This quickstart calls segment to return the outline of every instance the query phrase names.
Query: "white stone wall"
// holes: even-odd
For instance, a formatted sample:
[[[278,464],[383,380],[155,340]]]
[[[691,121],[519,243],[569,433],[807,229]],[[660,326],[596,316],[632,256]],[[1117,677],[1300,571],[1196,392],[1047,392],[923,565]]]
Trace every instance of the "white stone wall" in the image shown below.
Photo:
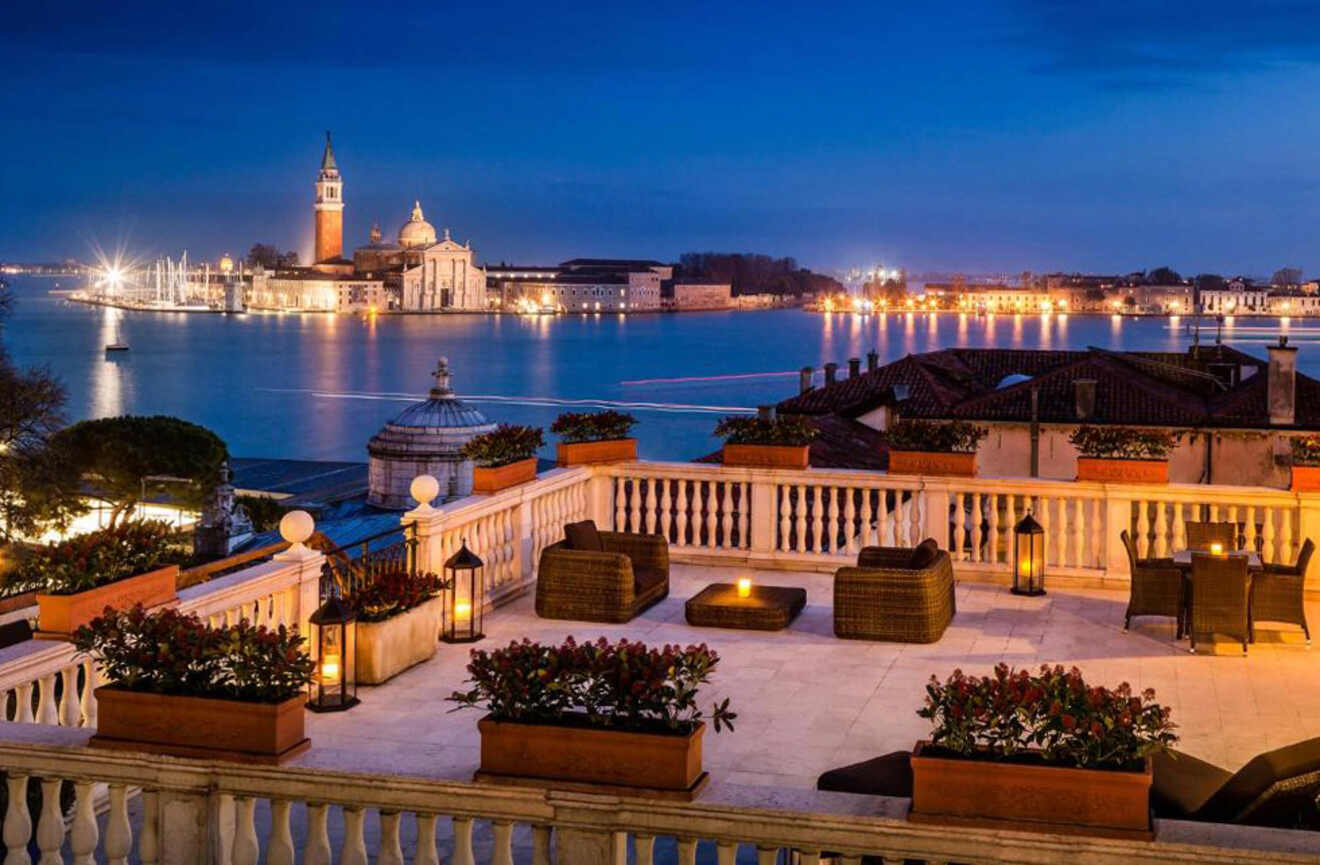
[[[485,271],[475,265],[473,249],[450,240],[445,240],[421,250],[421,263],[403,273],[403,310],[416,312],[459,311],[479,311],[487,308]]]

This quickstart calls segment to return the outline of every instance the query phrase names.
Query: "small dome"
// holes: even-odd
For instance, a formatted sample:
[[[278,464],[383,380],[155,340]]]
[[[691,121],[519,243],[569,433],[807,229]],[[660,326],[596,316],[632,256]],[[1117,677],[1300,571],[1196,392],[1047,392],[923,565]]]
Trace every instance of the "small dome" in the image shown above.
[[[406,248],[433,245],[436,241],[436,233],[434,227],[424,219],[419,200],[415,202],[410,219],[399,229],[398,240],[400,246]]]

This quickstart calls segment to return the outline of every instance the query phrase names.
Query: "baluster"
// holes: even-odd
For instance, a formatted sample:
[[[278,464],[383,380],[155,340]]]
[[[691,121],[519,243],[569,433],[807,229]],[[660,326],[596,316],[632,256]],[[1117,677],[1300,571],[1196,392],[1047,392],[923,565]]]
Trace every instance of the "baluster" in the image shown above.
[[[1005,537],[1004,542],[1005,546],[1004,559],[1012,572],[1013,566],[1012,556],[1013,552],[1013,541],[1011,533],[1018,520],[1016,507],[1017,501],[1017,495],[1010,494],[1005,497],[1005,518],[1004,527]]]
[[[1181,502],[1174,504],[1172,532],[1172,550],[1181,550],[1187,548],[1186,538],[1185,513],[1185,505]]]
[[[859,491],[860,499],[860,506],[858,510],[858,535],[857,548],[872,545],[872,523],[875,518],[874,508],[872,503],[873,489],[863,488]]]
[[[1086,510],[1089,504],[1089,499],[1077,498],[1072,501],[1073,506],[1072,513],[1073,536],[1072,563],[1075,567],[1086,567]]]
[[[734,842],[719,841],[716,846],[717,858],[717,865],[735,865],[735,862],[738,848],[738,844]]]
[[[733,482],[724,481],[719,484],[720,497],[721,533],[720,546],[727,549],[732,547],[733,516],[734,502]]]
[[[953,533],[950,553],[954,561],[960,561],[964,560],[965,538],[965,513],[964,509],[965,497],[963,493],[957,492],[951,494],[950,499],[954,509],[953,520]]]
[[[1275,508],[1279,516],[1279,531],[1275,561],[1282,561],[1286,563],[1292,563],[1295,559],[1295,554],[1293,534],[1293,522],[1295,510],[1292,506]]]
[[[473,823],[472,819],[455,817],[453,821],[454,848],[450,865],[475,865],[472,841],[472,833]]]
[[[910,492],[910,505],[909,510],[910,522],[908,527],[907,546],[915,546],[923,537],[922,525],[923,521],[922,506],[922,492],[913,488]],[[935,539],[939,541],[940,537]]]
[[[812,494],[810,517],[811,530],[813,537],[813,543],[805,551],[819,553],[824,552],[825,548],[823,538],[822,495],[821,486],[811,486]]]
[[[1236,505],[1227,507],[1227,521],[1231,522],[1234,528],[1233,546],[1237,548],[1239,536],[1239,530],[1238,509]],[[1218,505],[1212,509],[1217,515],[1218,511]]]
[[[53,725],[58,724],[59,719],[55,693],[55,687],[56,673],[50,673],[40,677],[39,682],[40,686],[37,711],[37,723]]]
[[[307,808],[307,832],[304,844],[303,855],[304,865],[331,865],[331,848],[328,831],[328,805],[321,803],[308,803]]]
[[[543,825],[537,825],[532,827],[533,841],[533,854],[532,865],[551,865],[551,852],[550,848],[551,830],[549,826]],[[650,848],[648,843],[647,850],[648,858],[643,859],[641,840],[644,836],[638,836],[637,859],[637,865],[652,865],[650,856]]]
[[[739,485],[740,492],[739,507],[739,546],[744,549],[750,549],[750,506],[751,484],[744,482]]]
[[[660,533],[668,543],[671,539],[671,530],[673,523],[671,508],[671,494],[670,489],[671,483],[669,479],[661,480],[659,507],[660,507]]]
[[[977,492],[972,495],[971,524],[971,540],[970,561],[979,563],[984,561],[982,546],[984,540],[982,527],[983,519],[983,502],[981,493]]]
[[[696,861],[696,840],[688,838],[679,838],[676,843],[677,849],[677,861],[678,865],[695,865]]]
[[[654,489],[655,481],[651,477],[645,480],[645,488],[642,497],[642,514],[644,521],[644,532],[648,534],[654,533],[655,517],[654,506],[653,502],[654,498]]]
[[[493,847],[491,865],[513,865],[512,842],[512,822],[505,820],[497,820],[492,822]]]
[[[615,518],[614,522],[616,531],[627,532],[628,528],[626,506],[627,494],[625,478],[617,478],[614,483],[615,511]]]
[[[776,847],[769,847],[757,846],[757,865],[777,865],[779,857],[780,848]]]
[[[70,847],[73,854],[73,865],[95,865],[95,853],[99,837],[97,822],[93,806],[93,783],[89,781],[77,781],[75,785],[75,810],[70,837]]]
[[[1052,508],[1055,518],[1055,544],[1057,548],[1056,559],[1056,564],[1060,566],[1066,566],[1070,553],[1071,527],[1068,517],[1068,497],[1058,497],[1052,501]]]
[[[698,547],[704,546],[703,534],[706,524],[706,493],[705,484],[700,480],[694,480],[693,484],[692,503],[692,530],[691,545]]]
[[[983,560],[993,565],[998,563],[1000,543],[998,510],[1002,497],[996,493],[987,493],[985,503],[985,512],[987,543],[987,551]]]
[[[1163,502],[1156,502],[1155,523],[1155,558],[1167,557],[1170,553],[1168,545],[1168,536],[1167,504]]]
[[[221,793],[216,796],[216,814],[214,819],[215,831],[215,855],[216,865],[233,865],[233,852],[237,830],[237,808],[234,794]]]
[[[295,865],[295,849],[292,836],[290,816],[291,801],[283,799],[272,799],[270,803],[271,815],[271,823],[267,839],[267,865]]]
[[[1144,498],[1137,502],[1137,523],[1136,542],[1140,558],[1150,557],[1150,540],[1149,536],[1150,526],[1148,520],[1147,502]]]
[[[154,790],[144,790],[141,795],[143,818],[138,843],[138,855],[141,865],[156,865],[159,860],[160,851],[159,846],[159,792]]]
[[[77,663],[63,669],[60,673],[62,692],[59,708],[59,722],[61,726],[72,727],[79,726],[82,714],[78,689],[78,674],[83,664]]]
[[[821,490],[824,497],[824,524],[822,532],[823,546],[822,553],[837,553],[839,549],[838,537],[839,533],[839,516],[838,497],[842,490],[838,487],[825,487]]]
[[[779,551],[792,551],[791,541],[793,522],[791,518],[793,506],[790,496],[790,487],[776,484],[776,495],[779,520],[779,538],[776,547]]]
[[[378,865],[404,865],[403,854],[399,836],[400,814],[396,812],[381,811],[379,815],[380,827],[380,835],[379,848],[376,861]]]
[[[1040,496],[1036,498],[1034,514],[1038,523],[1042,526],[1046,545],[1045,553],[1046,557],[1046,563],[1050,564],[1050,554],[1055,552],[1055,546],[1051,523],[1049,501],[1047,497]]]
[[[107,860],[107,865],[128,865],[128,858],[132,850],[132,831],[128,813],[126,789],[124,784],[110,784],[109,789],[109,810],[106,820],[106,831],[104,843],[104,850]]]
[[[436,843],[436,829],[437,817],[433,814],[416,813],[417,835],[416,851],[413,861],[413,865],[439,865],[440,861]]]
[[[4,865],[32,865],[27,849],[32,832],[32,822],[27,800],[28,776],[10,773],[7,779],[8,802],[3,824],[3,838],[7,851]]]
[[[851,556],[858,551],[861,532],[858,522],[858,510],[856,506],[856,498],[857,492],[852,486],[842,488],[842,494],[845,498],[844,514],[843,519],[844,551]]]
[[[876,495],[876,545],[881,546],[894,546],[897,542],[897,537],[890,532],[895,528],[891,523],[891,516],[888,504],[888,498],[890,491],[886,489],[878,489]]]
[[[233,796],[235,818],[231,851],[231,865],[256,865],[260,852],[254,817],[256,801],[252,796]]]
[[[1276,509],[1271,506],[1263,506],[1261,509],[1263,526],[1261,538],[1262,544],[1260,554],[1262,562],[1273,562],[1277,559],[1275,545],[1275,523]]]
[[[1249,551],[1257,551],[1257,530],[1255,514],[1256,509],[1252,506],[1248,505],[1243,508],[1244,512],[1244,520],[1245,524],[1243,548]]]
[[[340,865],[367,865],[368,860],[364,836],[364,822],[365,812],[359,807],[351,807],[347,806],[343,808],[344,826],[344,836],[341,847],[339,861]]]
[[[676,544],[681,546],[688,544],[688,535],[691,524],[691,519],[687,489],[688,483],[686,479],[679,479],[676,483],[677,504],[675,509],[676,531]]]
[[[36,841],[41,853],[39,865],[63,865],[61,850],[65,837],[65,825],[60,802],[60,790],[62,782],[60,778],[43,778],[41,782],[42,798],[42,809],[37,828]]]

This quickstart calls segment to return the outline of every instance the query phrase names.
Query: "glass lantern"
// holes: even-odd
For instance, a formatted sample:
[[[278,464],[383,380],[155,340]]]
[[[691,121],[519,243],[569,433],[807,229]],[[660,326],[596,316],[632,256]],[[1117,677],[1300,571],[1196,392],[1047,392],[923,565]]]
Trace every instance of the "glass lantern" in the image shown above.
[[[478,556],[468,549],[464,540],[460,549],[444,565],[449,586],[448,591],[447,619],[442,632],[442,640],[451,643],[469,643],[483,639],[485,585],[484,563]]]
[[[1013,563],[1013,583],[1011,591],[1015,594],[1021,595],[1036,596],[1045,594],[1044,582],[1045,572],[1045,540],[1043,527],[1028,513],[1014,526]]]
[[[315,663],[313,678],[309,686],[308,709],[319,712],[343,711],[357,704],[355,659],[356,651],[356,616],[335,591],[310,617],[310,643]]]

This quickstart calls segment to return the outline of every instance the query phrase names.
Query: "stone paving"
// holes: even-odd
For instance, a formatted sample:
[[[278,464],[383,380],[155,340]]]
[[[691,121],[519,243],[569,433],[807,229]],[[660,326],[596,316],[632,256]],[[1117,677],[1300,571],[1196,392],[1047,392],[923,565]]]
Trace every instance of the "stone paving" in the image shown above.
[[[1189,655],[1186,641],[1175,642],[1172,619],[1138,619],[1130,633],[1122,630],[1126,593],[1102,590],[1052,588],[1045,597],[1022,598],[997,585],[959,583],[957,616],[940,642],[929,646],[834,639],[831,624],[831,575],[675,565],[670,597],[628,625],[605,625],[539,619],[529,595],[488,615],[486,649],[525,637],[543,641],[625,636],[653,643],[708,643],[723,659],[702,705],[728,696],[739,715],[736,733],[706,734],[706,766],[717,781],[745,786],[811,789],[823,770],[914,745],[927,726],[916,714],[928,676],[953,671],[986,672],[998,662],[1033,667],[1046,662],[1079,666],[1090,681],[1155,688],[1158,699],[1170,705],[1182,736],[1181,749],[1232,770],[1261,751],[1320,734],[1320,653],[1306,649],[1299,628],[1262,624],[1246,658],[1237,646],[1221,645],[1215,655]],[[315,744],[295,764],[394,774],[469,780],[478,763],[477,710],[452,711],[445,698],[463,683],[468,646],[442,644],[436,657],[382,686],[360,689],[361,705],[345,713],[308,716],[308,734]],[[785,632],[760,632],[688,627],[682,603],[710,582],[731,581],[741,575],[765,584],[803,586],[808,592],[808,607]],[[1320,599],[1309,606],[1310,620],[1320,625]]]

